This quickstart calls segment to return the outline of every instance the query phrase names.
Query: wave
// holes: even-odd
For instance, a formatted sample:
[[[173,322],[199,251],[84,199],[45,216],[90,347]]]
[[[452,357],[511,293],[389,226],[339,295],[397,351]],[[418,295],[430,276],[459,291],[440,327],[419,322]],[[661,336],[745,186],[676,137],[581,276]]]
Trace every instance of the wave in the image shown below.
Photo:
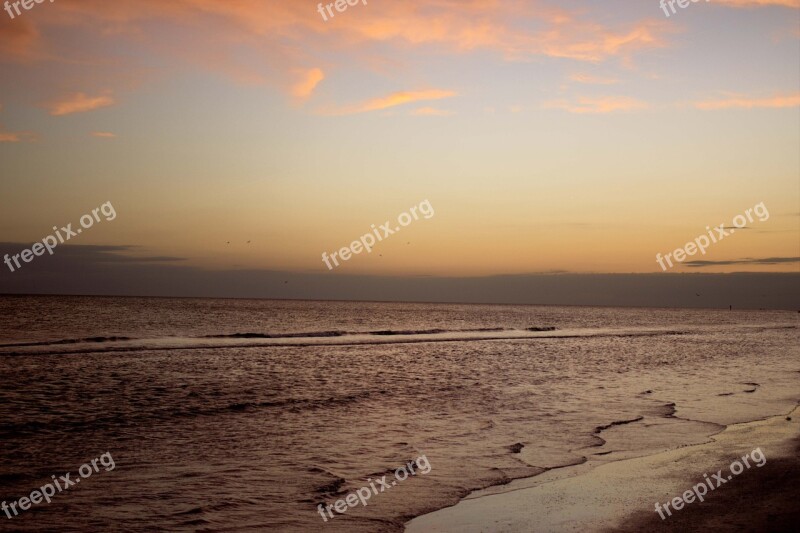
[[[695,334],[708,332],[702,328],[688,327],[682,329],[652,328],[573,328],[562,330],[552,326],[532,326],[523,328],[490,327],[455,329],[425,329],[354,331],[333,330],[289,333],[249,332],[222,333],[197,336],[168,336],[153,338],[140,338],[120,336],[100,336],[49,341],[0,344],[0,356],[93,354],[98,353],[247,348],[332,346],[427,343],[432,342],[465,342],[579,338],[592,337],[611,337],[615,338],[636,337],[652,337]],[[786,326],[752,326],[753,330],[782,329]],[[66,345],[71,348],[57,348]]]
[[[366,332],[329,332],[277,334],[241,333],[193,337],[127,338],[120,340],[87,343],[82,347],[73,342],[58,341],[32,344],[7,351],[0,345],[0,356],[61,355],[79,355],[101,353],[215,349],[291,347],[348,346],[442,342],[468,342],[512,340],[532,340],[546,338],[627,337],[681,335],[689,332],[668,330],[630,330],[586,329],[557,331],[554,327],[522,329],[498,328],[480,328],[465,330],[393,330]],[[60,344],[73,344],[76,348],[66,349],[55,349]]]
[[[441,329],[413,330],[381,330],[367,332],[371,335],[389,336],[396,335],[424,335],[431,334],[454,333],[488,332],[511,331],[511,328],[493,327],[495,328],[478,328],[456,329],[449,330]],[[529,329],[530,331],[534,331],[534,329]]]
[[[233,340],[240,339],[244,340],[251,339],[318,339],[365,335],[376,336],[427,335],[453,333],[471,333],[513,331],[511,328],[494,327],[490,328],[440,329],[406,330],[380,330],[363,332],[334,330],[313,332],[275,333],[244,332],[212,334],[193,337],[186,337],[183,339],[228,339]],[[40,347],[81,344],[90,344],[113,343],[135,341],[145,341],[154,342],[160,339],[120,336],[94,336],[96,337],[72,338],[44,341],[0,344],[0,349],[7,348],[17,348]],[[531,327],[526,331],[554,331],[555,327]],[[103,350],[91,350],[89,351],[61,352],[59,353],[90,353]],[[180,339],[180,337],[165,337],[161,338],[167,342]],[[28,352],[14,353],[7,352],[1,355],[20,355]],[[114,351],[127,351],[126,348]],[[189,349],[193,346],[181,346]]]
[[[205,410],[202,414],[214,414],[225,411],[242,412],[265,408],[286,408],[291,411],[299,411],[320,408],[327,408],[338,405],[343,405],[357,402],[371,397],[374,393],[371,391],[324,398],[290,398],[281,400],[269,401],[262,401],[240,402],[220,407],[213,410]],[[382,394],[386,391],[380,391],[376,394]]]
[[[222,402],[216,405],[209,405],[210,399],[197,394],[191,402],[167,406],[152,410],[138,409],[134,412],[82,419],[30,420],[24,422],[0,424],[0,440],[27,435],[34,435],[44,433],[78,433],[103,429],[121,431],[147,423],[159,421],[163,422],[181,418],[212,417],[255,412],[264,409],[270,409],[289,412],[300,412],[330,409],[369,400],[376,395],[386,394],[386,390],[377,390],[334,396],[311,398],[290,398],[271,400],[258,400],[230,403]],[[0,474],[0,483],[4,476]]]
[[[643,415],[632,419],[626,420],[622,420],[614,421],[608,424],[604,425],[598,426],[594,429],[594,433],[597,434],[601,433],[606,430],[612,427],[620,425],[624,425],[633,423],[638,422],[644,419]]]
[[[405,335],[423,335],[447,333],[476,332],[484,332],[507,331],[511,328],[494,327],[492,328],[442,329],[404,330],[380,330],[363,332],[353,331],[342,331],[338,330],[332,331],[291,333],[244,333],[222,334],[206,335],[198,338],[217,338],[250,339],[313,338],[319,338],[338,337],[350,335],[371,335],[382,336]],[[526,329],[529,331],[551,331],[557,329],[553,327],[535,327]]]
[[[53,341],[30,342],[22,343],[0,344],[0,348],[9,347],[21,347],[38,346],[59,345],[85,343],[98,343],[122,341],[136,340],[136,338],[120,336],[111,336],[107,337],[101,336],[96,337],[91,337],[75,339],[64,339]]]
[[[315,491],[320,494],[330,497],[336,497],[342,494],[341,488],[345,485],[346,481],[344,478],[338,477],[330,482],[324,485],[317,487]]]
[[[223,338],[238,339],[269,339],[292,338],[316,338],[337,337],[355,334],[342,331],[325,331],[321,332],[291,333],[276,334],[264,333],[242,333],[224,334],[206,335],[198,338],[208,338],[212,339],[216,338],[225,339]]]

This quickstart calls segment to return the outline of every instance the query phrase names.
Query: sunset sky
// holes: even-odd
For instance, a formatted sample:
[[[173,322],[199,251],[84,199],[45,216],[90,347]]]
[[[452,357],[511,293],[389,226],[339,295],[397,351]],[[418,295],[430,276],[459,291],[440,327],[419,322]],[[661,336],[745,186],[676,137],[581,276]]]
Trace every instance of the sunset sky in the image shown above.
[[[800,251],[800,0],[715,0],[692,3],[666,18],[657,0],[589,1],[367,0],[324,22],[315,2],[300,0],[58,0],[39,4],[12,19],[0,10],[0,242],[28,246],[105,202],[112,201],[118,218],[95,225],[69,244],[118,247],[122,255],[204,269],[391,276],[480,276],[545,273],[661,273],[654,255],[667,253],[763,201],[771,216],[708,248],[705,266],[678,266],[673,272],[798,272]],[[436,215],[413,223],[400,233],[329,273],[321,258],[427,198]]]

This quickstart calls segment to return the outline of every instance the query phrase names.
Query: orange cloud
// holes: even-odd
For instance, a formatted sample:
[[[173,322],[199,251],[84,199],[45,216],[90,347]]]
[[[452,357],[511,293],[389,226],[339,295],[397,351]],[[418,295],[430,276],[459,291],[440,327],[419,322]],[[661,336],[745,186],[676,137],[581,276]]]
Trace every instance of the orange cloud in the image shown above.
[[[0,143],[5,142],[13,143],[22,142],[31,142],[35,141],[37,137],[35,133],[29,131],[19,132],[8,132],[3,130],[2,124],[0,124]]]
[[[543,56],[598,62],[617,57],[625,59],[640,51],[665,45],[664,36],[675,30],[675,24],[657,19],[614,23],[603,22],[585,9],[546,6],[539,0],[408,0],[384,3],[325,22],[317,16],[314,4],[273,0],[148,0],[110,2],[106,0],[62,0],[16,27],[17,35],[8,36],[0,30],[0,61],[38,58],[69,65],[76,76],[100,80],[94,85],[122,89],[130,80],[124,76],[132,69],[151,63],[147,54],[220,73],[239,83],[270,84],[286,88],[292,97],[301,101],[310,97],[323,74],[314,68],[297,81],[296,65],[319,61],[320,50],[335,50],[343,65],[361,61],[367,64],[377,55],[385,57],[387,49],[423,48],[439,54],[466,53],[488,49],[511,61],[527,61]],[[108,48],[98,45],[92,49],[96,57],[86,57],[86,48],[73,43],[95,40],[99,44],[108,34],[126,42],[132,51],[123,58],[124,70]],[[165,22],[175,30],[164,32]]]
[[[766,98],[751,98],[738,96],[734,96],[726,99],[697,102],[693,105],[698,109],[707,110],[713,110],[735,108],[783,108],[800,106],[800,93],[790,95],[782,95]]]
[[[9,18],[5,16],[0,16],[0,61],[19,62],[27,62],[41,56],[41,36],[40,32],[34,25],[31,19],[19,18],[13,21]]]
[[[751,7],[774,6],[780,6],[800,9],[800,0],[714,0],[716,3],[733,7]]]
[[[622,111],[628,111],[645,109],[649,106],[644,102],[628,97],[579,97],[577,103],[572,103],[565,100],[561,100],[545,103],[543,107],[547,108],[562,109],[571,113],[584,114],[601,114]]]
[[[101,132],[97,131],[95,132],[91,132],[91,136],[99,138],[115,138],[118,136],[117,135],[111,132]]]
[[[629,24],[627,28],[613,29],[562,8],[546,7],[535,2],[516,2],[478,1],[466,2],[453,0],[417,1],[413,0],[384,5],[380,10],[373,10],[361,17],[347,19],[347,30],[361,41],[385,42],[390,41],[414,46],[435,45],[461,53],[484,49],[499,51],[507,61],[529,60],[537,56],[561,57],[596,62],[616,56],[626,57],[635,51],[664,45],[663,35],[674,30],[663,21],[655,20]],[[523,26],[526,22],[536,26],[535,31]]]
[[[362,103],[333,110],[322,110],[320,114],[339,116],[381,110],[405,104],[419,101],[434,100],[456,96],[456,93],[452,91],[432,89],[428,90],[397,92],[381,98],[372,99]]]
[[[91,97],[81,92],[64,97],[45,106],[49,109],[51,115],[56,116],[61,116],[76,113],[86,112],[111,105],[115,103],[113,98],[109,96],[99,96]]]
[[[415,110],[410,114],[417,116],[449,116],[454,114],[453,112],[439,109],[431,107],[423,107]]]
[[[291,95],[298,101],[304,101],[309,99],[317,85],[326,77],[320,68],[314,68],[309,70],[301,72],[302,79],[291,87]]]
[[[2,124],[0,124],[0,142],[16,143],[19,142],[32,142],[38,139],[35,133],[29,131],[19,132],[9,132],[4,130]],[[0,103],[0,111],[2,111],[3,107]]]
[[[576,82],[585,84],[608,85],[620,83],[618,79],[600,77],[589,74],[575,73],[570,76],[571,80]]]

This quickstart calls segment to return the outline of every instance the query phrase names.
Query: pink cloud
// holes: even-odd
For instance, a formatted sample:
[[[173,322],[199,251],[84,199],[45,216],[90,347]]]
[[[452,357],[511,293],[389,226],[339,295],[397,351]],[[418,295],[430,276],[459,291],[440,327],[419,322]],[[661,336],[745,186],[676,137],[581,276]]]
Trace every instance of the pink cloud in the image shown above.
[[[238,83],[272,85],[285,90],[296,102],[309,99],[323,78],[322,69],[311,69],[298,76],[296,65],[319,63],[322,50],[336,50],[341,63],[324,66],[326,71],[344,65],[371,68],[387,47],[399,50],[414,48],[440,54],[465,54],[483,50],[492,52],[507,61],[527,61],[541,57],[568,58],[581,61],[599,62],[614,58],[626,59],[642,51],[665,45],[665,37],[675,25],[656,19],[609,24],[597,22],[597,18],[581,10],[543,5],[539,0],[409,0],[371,5],[324,23],[316,14],[314,4],[269,0],[140,0],[136,2],[125,0],[60,0],[16,28],[14,36],[0,32],[0,61],[39,61],[46,70],[57,64],[68,65],[74,76],[92,80],[93,87],[114,87],[117,93],[132,85],[130,73],[154,64],[150,56],[171,67],[157,71],[162,75],[188,65],[221,74]],[[101,44],[111,37],[134,52],[119,58]],[[90,54],[75,42],[97,42]]]
[[[393,93],[387,96],[373,99],[360,103],[348,106],[333,109],[321,110],[319,114],[337,116],[362,113],[386,109],[397,106],[419,101],[436,100],[456,96],[455,92],[446,90],[430,89],[432,90],[406,91]]]
[[[664,45],[663,36],[672,29],[661,20],[648,20],[626,24],[621,28],[608,27],[563,8],[546,7],[536,2],[514,2],[480,1],[464,2],[453,0],[423,1],[394,2],[379,10],[375,10],[357,20],[347,20],[347,29],[355,35],[357,41],[390,42],[411,46],[434,45],[456,53],[464,53],[482,49],[497,51],[507,60],[527,60],[540,56],[559,57],[596,62],[617,56],[626,57],[635,52]],[[532,31],[524,22],[533,23],[538,28]]]
[[[114,99],[110,96],[105,95],[95,96],[89,96],[85,93],[79,92],[61,98],[45,105],[49,110],[50,114],[54,116],[61,116],[76,113],[88,112],[96,109],[109,106],[115,104]]]
[[[313,68],[311,69],[299,72],[301,79],[291,87],[291,93],[296,101],[304,101],[311,97],[314,90],[317,86],[325,77],[324,72],[318,68]]]
[[[38,138],[34,132],[28,131],[12,132],[6,131],[0,122],[0,143],[6,142],[7,143],[30,142],[36,141]],[[1,112],[4,106],[0,103],[0,110]]]
[[[560,109],[573,113],[582,114],[602,114],[623,111],[630,111],[646,109],[649,106],[644,102],[628,97],[621,96],[617,97],[582,97],[578,98],[577,102],[570,102],[566,100],[559,100],[543,104],[545,108]]]
[[[606,85],[610,85],[619,83],[619,80],[612,78],[602,77],[589,74],[575,73],[570,76],[571,80],[576,82],[585,84]]]
[[[411,112],[412,115],[419,116],[449,116],[455,114],[451,111],[443,110],[431,107],[423,107],[415,110]]]
[[[714,0],[715,3],[733,7],[755,7],[778,6],[800,9],[800,0]]]
[[[0,11],[0,33],[0,61],[23,63],[32,61],[43,56],[42,49],[44,45],[40,31],[31,19],[20,18],[12,20]]]
[[[21,132],[8,132],[3,130],[2,124],[0,124],[0,143],[5,142],[11,143],[26,142],[32,142],[38,139],[34,132],[27,131]]]
[[[757,98],[741,96],[732,96],[724,99],[710,100],[701,102],[697,102],[693,105],[698,109],[707,110],[712,110],[736,108],[778,108],[795,107],[800,106],[800,93],[788,95],[780,95],[764,98]]]

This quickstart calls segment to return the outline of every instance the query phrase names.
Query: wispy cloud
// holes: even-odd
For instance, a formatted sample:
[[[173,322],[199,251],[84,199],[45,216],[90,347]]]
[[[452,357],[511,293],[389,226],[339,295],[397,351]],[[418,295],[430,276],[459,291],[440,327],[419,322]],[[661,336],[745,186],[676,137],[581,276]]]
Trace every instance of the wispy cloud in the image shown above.
[[[423,107],[415,110],[411,112],[412,115],[419,116],[449,116],[455,114],[451,111],[444,110],[431,107]]]
[[[558,100],[545,103],[543,107],[551,109],[562,109],[571,113],[582,114],[602,114],[623,111],[629,111],[645,109],[649,106],[644,102],[628,97],[621,96],[619,97],[579,97],[576,102],[572,102],[565,100]]]
[[[435,2],[411,0],[389,4],[381,11],[370,12],[363,20],[348,19],[348,30],[364,41],[401,42],[411,46],[436,45],[460,53],[484,49],[498,52],[508,61],[526,61],[538,56],[545,56],[597,62],[614,57],[628,57],[635,52],[664,45],[664,36],[671,28],[662,21],[646,20],[627,24],[623,27],[609,27],[588,19],[580,11],[541,5],[537,2],[513,2],[509,3],[445,0]],[[522,29],[518,24],[521,20],[537,25],[537,30]]]
[[[770,258],[748,258],[737,260],[726,260],[716,261],[698,260],[685,262],[683,266],[697,268],[712,266],[746,264],[753,265],[771,265],[791,263],[800,263],[800,257],[772,257]]]
[[[112,132],[108,132],[96,131],[95,132],[91,132],[91,136],[99,138],[115,138],[118,136]]]
[[[59,255],[64,258],[76,259],[81,262],[92,263],[124,263],[131,264],[184,262],[186,258],[174,256],[165,256],[159,255],[153,256],[141,255],[146,248],[135,245],[75,245],[71,244],[59,249]],[[0,241],[0,254],[22,249],[31,243]]]
[[[618,79],[597,76],[589,74],[581,73],[575,73],[570,76],[571,80],[576,82],[585,84],[606,85],[610,85],[619,83]]]
[[[313,68],[297,80],[296,66],[318,60],[321,49],[336,48],[340,63],[325,67],[325,72],[355,63],[370,69],[371,55],[412,48],[449,56],[488,51],[507,61],[528,61],[543,57],[564,58],[595,63],[618,58],[626,60],[643,51],[667,45],[666,37],[676,29],[674,24],[653,18],[603,22],[583,8],[545,6],[541,0],[502,2],[495,0],[410,0],[382,4],[379,9],[364,9],[355,16],[336,17],[335,23],[324,23],[306,3],[274,0],[238,0],[230,2],[199,0],[112,2],[105,0],[68,1],[34,18],[0,22],[0,40],[0,57],[5,61],[33,61],[42,72],[62,63],[96,81],[96,87],[114,87],[118,92],[129,88],[130,70],[119,66],[140,68],[142,57],[154,53],[170,67],[192,66],[221,74],[240,84],[273,84],[286,90],[290,97],[301,101],[310,97],[322,77],[322,71]],[[104,40],[110,33],[125,43],[126,47],[94,47],[90,59],[81,43]],[[164,26],[173,26],[181,37],[178,43],[173,32],[163,32]],[[116,50],[129,50],[123,58],[115,55]]]
[[[722,99],[697,102],[693,105],[698,109],[705,110],[712,110],[736,108],[783,108],[800,106],[800,93],[789,95],[779,95],[763,98],[757,98],[742,96],[733,96]]]
[[[44,45],[41,33],[30,18],[18,18],[14,21],[5,16],[0,16],[0,57],[5,61],[21,63],[26,63],[42,57],[42,49]]]
[[[343,115],[355,114],[386,109],[410,103],[421,101],[436,100],[456,96],[456,92],[447,90],[431,89],[432,90],[405,91],[393,93],[385,97],[372,99],[365,102],[349,106],[339,108],[319,111],[321,114],[338,116]]]
[[[5,143],[32,142],[37,140],[37,136],[34,132],[28,131],[22,131],[14,132],[6,131],[0,122],[0,143]],[[0,103],[0,111],[2,111],[3,107]]]
[[[61,116],[76,113],[88,112],[96,109],[109,106],[115,103],[113,97],[106,95],[90,96],[82,92],[78,92],[61,98],[52,102],[45,104],[45,106],[53,116]]]
[[[36,141],[37,137],[35,133],[30,131],[12,132],[5,131],[0,123],[0,143],[6,142],[10,143],[25,142],[31,142]]]
[[[325,77],[324,72],[318,68],[313,68],[308,70],[299,71],[300,81],[296,82],[291,88],[291,93],[294,99],[299,102],[303,102],[310,98],[314,90],[317,86]]]
[[[756,7],[779,6],[800,9],[800,0],[715,0],[715,3],[733,7]]]

